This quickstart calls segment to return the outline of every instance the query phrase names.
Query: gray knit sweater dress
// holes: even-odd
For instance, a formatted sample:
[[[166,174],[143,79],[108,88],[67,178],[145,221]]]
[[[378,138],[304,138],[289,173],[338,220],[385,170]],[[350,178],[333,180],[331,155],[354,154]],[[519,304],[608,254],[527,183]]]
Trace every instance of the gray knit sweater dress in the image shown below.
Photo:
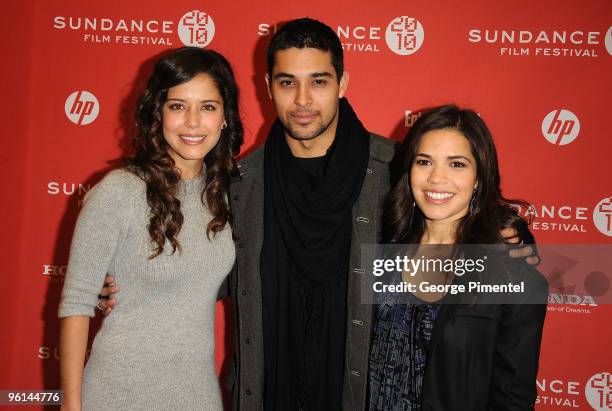
[[[208,241],[205,228],[213,216],[200,200],[202,179],[181,181],[177,197],[180,201],[184,222],[178,238],[182,248],[171,255],[171,246],[166,242],[164,253],[153,259],[148,258],[153,249],[147,228],[150,216],[146,198],[146,185],[140,178],[126,170],[116,170],[111,172],[87,194],[75,229],[59,313],[60,317],[94,315],[97,297],[107,273],[112,273],[122,290],[117,296],[118,305],[105,320],[94,340],[90,356],[85,368],[83,386],[83,410],[222,410],[220,387],[215,371],[214,350],[214,312],[217,293],[222,282],[232,268],[235,258],[235,250],[229,226]]]

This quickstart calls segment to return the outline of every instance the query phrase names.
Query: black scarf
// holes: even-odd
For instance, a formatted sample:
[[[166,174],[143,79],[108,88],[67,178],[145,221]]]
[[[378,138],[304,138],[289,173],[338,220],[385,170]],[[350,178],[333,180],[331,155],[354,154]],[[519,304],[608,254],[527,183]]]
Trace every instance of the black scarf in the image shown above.
[[[340,99],[338,126],[334,141],[324,158],[315,159],[316,172],[300,164],[306,159],[294,158],[287,144],[284,129],[278,119],[273,125],[265,146],[264,244],[261,262],[265,367],[265,411],[284,411],[303,410],[307,411],[342,410],[342,400],[346,321],[346,288],[352,226],[352,209],[361,191],[369,157],[369,134],[357,117],[346,99]]]

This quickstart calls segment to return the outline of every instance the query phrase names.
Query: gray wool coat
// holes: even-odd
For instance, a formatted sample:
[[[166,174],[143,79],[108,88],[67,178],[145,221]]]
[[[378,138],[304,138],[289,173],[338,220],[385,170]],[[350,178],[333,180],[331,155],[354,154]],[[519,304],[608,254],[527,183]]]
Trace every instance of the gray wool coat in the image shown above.
[[[236,241],[236,265],[230,277],[229,290],[235,303],[236,349],[235,373],[231,376],[229,382],[234,394],[233,409],[243,411],[254,411],[263,409],[264,367],[264,352],[262,318],[262,303],[260,273],[260,257],[263,245],[264,227],[263,223],[264,207],[264,150],[263,146],[239,162],[240,178],[235,179],[230,186],[230,199],[233,215],[233,228]],[[380,233],[380,218],[383,200],[389,189],[389,164],[394,154],[394,141],[372,134],[370,138],[370,156],[365,178],[358,201],[353,208],[353,222],[348,279],[345,364],[343,398],[343,410],[361,411],[366,409],[367,372],[373,314],[372,304],[361,304],[361,276],[365,273],[361,266],[361,244],[373,244],[378,242]]]

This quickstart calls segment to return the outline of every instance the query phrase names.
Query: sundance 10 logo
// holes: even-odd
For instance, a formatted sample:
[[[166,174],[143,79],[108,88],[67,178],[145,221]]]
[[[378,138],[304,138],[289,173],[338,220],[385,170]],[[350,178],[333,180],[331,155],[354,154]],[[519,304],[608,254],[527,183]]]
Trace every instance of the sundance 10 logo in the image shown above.
[[[585,396],[590,406],[596,411],[611,410],[612,408],[612,373],[604,372],[595,375],[588,381],[585,387]]]
[[[580,123],[578,118],[575,114],[568,110],[562,109],[549,112],[544,119],[541,128],[543,136],[552,144],[559,145],[566,145],[574,141],[578,136],[580,129]]]
[[[106,17],[102,18],[94,16],[55,16],[53,20],[53,29],[72,32],[81,36],[84,43],[100,43],[128,45],[142,45],[173,46],[175,38],[171,34],[177,33],[182,43],[187,46],[205,47],[212,41],[215,33],[215,25],[210,15],[200,10],[193,10],[184,14],[177,23],[173,21],[146,17],[126,18],[119,17],[113,18]]]
[[[215,25],[211,16],[203,11],[194,10],[185,14],[180,20],[178,26],[178,34],[181,41],[185,46],[204,47],[208,45],[213,39],[215,32]]]
[[[607,197],[600,201],[596,206],[593,212],[593,220],[596,227],[603,234],[608,236],[612,236],[612,197]]]
[[[424,40],[424,29],[420,22],[415,18],[405,16],[401,16],[392,20],[387,27],[385,37],[388,47],[395,53],[401,55],[410,55],[418,51],[422,45]]]
[[[69,95],[65,103],[65,113],[69,120],[75,124],[80,125],[87,125],[93,122],[97,117],[99,113],[99,104],[97,98],[92,93],[82,90],[78,90]]]

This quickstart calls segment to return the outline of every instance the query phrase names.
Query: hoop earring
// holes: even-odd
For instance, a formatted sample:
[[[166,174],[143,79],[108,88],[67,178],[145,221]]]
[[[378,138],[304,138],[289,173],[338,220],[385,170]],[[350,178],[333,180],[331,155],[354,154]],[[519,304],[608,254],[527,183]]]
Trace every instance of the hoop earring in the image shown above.
[[[413,203],[411,216],[410,218],[408,227],[412,227],[411,226],[415,212],[416,212],[416,204],[414,200],[413,199]]]

